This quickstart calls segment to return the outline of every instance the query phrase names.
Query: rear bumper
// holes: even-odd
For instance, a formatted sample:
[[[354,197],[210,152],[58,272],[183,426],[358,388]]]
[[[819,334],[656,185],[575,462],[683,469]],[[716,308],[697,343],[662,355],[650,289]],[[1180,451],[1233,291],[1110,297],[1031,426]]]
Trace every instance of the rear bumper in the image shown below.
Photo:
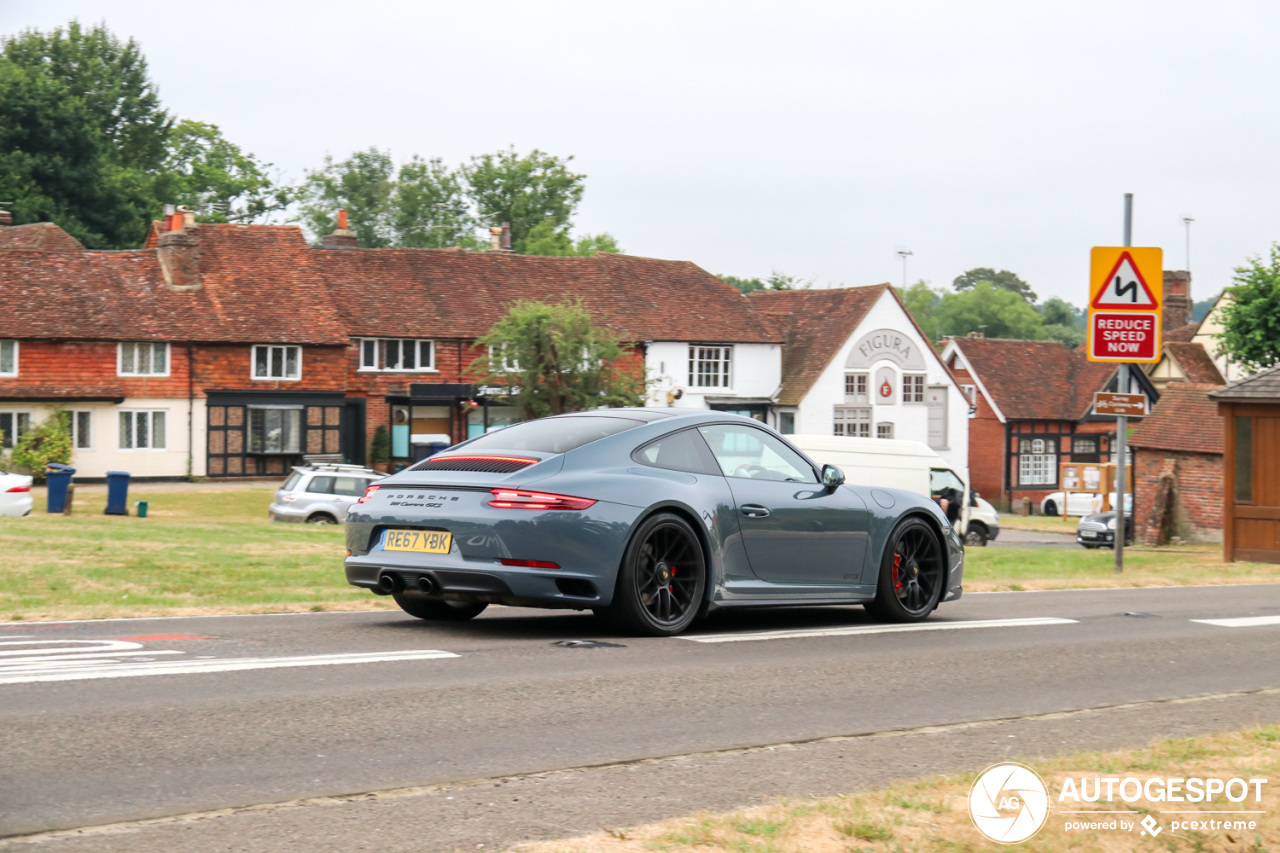
[[[474,564],[463,567],[452,565],[436,566],[404,565],[392,555],[376,550],[363,557],[350,557],[345,562],[345,572],[349,584],[379,592],[379,579],[386,574],[398,588],[418,588],[419,580],[426,577],[432,597],[518,606],[582,609],[604,606],[612,599],[613,578],[608,578],[607,590],[603,579],[596,574],[505,566],[496,561],[466,561]]]

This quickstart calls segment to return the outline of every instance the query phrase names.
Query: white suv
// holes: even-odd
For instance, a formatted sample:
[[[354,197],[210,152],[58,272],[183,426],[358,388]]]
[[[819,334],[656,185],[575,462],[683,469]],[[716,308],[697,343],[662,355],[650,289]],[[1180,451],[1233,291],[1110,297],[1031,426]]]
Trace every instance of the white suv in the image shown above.
[[[387,475],[360,466],[324,463],[294,467],[286,482],[276,491],[275,498],[268,510],[272,521],[304,522],[314,524],[335,524],[345,521],[349,507],[364,494],[368,486]]]

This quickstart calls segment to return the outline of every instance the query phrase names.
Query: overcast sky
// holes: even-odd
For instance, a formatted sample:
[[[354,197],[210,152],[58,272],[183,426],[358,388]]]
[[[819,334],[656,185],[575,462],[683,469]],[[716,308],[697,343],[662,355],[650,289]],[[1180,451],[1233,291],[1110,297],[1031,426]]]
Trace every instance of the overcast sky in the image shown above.
[[[873,2],[400,2],[2,0],[0,33],[97,20],[142,45],[165,104],[180,116],[218,124],[227,137],[296,180],[325,157],[377,145],[401,160],[415,153],[453,163],[512,145],[567,156],[588,176],[577,232],[610,231],[628,253],[692,261],[713,272],[748,277],[781,271],[833,286],[903,281],[898,248],[910,249],[906,276],[948,288],[953,277],[975,265],[1011,269],[1040,294],[1085,302],[1090,246],[1121,244],[1123,193],[1136,193],[1134,244],[1164,247],[1166,269],[1185,267],[1185,215],[1190,215],[1193,296],[1202,299],[1229,283],[1233,268],[1280,238],[1280,49],[1280,4],[1273,0],[1043,3],[960,0]]]

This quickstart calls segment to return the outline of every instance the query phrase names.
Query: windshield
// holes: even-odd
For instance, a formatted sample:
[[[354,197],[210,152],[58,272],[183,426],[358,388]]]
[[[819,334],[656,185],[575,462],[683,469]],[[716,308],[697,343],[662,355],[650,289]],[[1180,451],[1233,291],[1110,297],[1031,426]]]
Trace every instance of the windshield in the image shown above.
[[[576,416],[544,419],[517,424],[479,437],[466,444],[465,451],[488,450],[522,450],[550,453],[564,453],[592,442],[643,425],[639,421],[623,418],[596,416]]]
[[[930,490],[932,494],[939,494],[945,489],[952,489],[958,494],[963,493],[964,485],[958,476],[949,469],[930,469]]]

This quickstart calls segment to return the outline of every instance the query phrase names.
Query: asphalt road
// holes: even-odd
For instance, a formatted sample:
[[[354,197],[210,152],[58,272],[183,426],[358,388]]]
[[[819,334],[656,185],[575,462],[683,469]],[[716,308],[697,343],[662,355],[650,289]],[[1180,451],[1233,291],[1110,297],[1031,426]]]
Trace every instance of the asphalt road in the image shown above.
[[[1141,744],[1156,736],[1280,720],[1280,586],[1240,586],[969,595],[940,609],[921,629],[885,631],[856,607],[720,614],[683,639],[618,638],[586,615],[494,608],[472,623],[443,627],[387,612],[12,624],[0,628],[0,837],[124,823],[124,827],[45,837],[51,850],[278,849],[340,849],[431,850],[554,836],[708,808],[726,808],[781,794],[830,792],[998,760],[1016,744],[1022,755]],[[219,810],[288,804],[207,819]],[[186,816],[138,826],[130,821]]]

